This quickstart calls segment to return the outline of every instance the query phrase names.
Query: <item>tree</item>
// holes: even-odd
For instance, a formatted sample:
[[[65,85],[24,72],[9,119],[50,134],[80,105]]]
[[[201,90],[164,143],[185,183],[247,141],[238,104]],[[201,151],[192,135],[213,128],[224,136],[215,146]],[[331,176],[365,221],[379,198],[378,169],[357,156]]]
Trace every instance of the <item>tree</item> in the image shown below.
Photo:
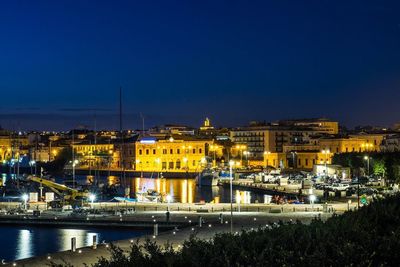
[[[53,173],[61,173],[64,169],[65,165],[70,161],[72,160],[72,148],[68,147],[61,150],[56,157],[52,162],[44,163],[40,164],[40,166],[44,168],[47,171]]]
[[[377,175],[384,177],[387,172],[385,164],[385,160],[383,159],[375,159],[373,162],[373,172],[376,176]]]

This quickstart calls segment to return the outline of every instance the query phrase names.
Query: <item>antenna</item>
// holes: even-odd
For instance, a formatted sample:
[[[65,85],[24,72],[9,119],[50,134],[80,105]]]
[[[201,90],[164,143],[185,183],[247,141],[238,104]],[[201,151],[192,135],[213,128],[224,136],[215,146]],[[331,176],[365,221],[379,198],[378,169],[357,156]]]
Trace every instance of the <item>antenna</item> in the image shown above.
[[[122,88],[120,85],[119,92],[119,111],[120,129],[121,145],[120,160],[122,172],[121,176],[121,184],[124,184],[126,179],[125,167],[124,154],[124,139],[122,119]]]
[[[119,122],[120,132],[122,135],[122,126],[123,128],[122,123],[122,88],[120,85],[119,92]]]
[[[144,131],[145,127],[144,124],[145,126],[144,117],[143,115],[140,111],[140,116],[142,120],[142,136],[144,136]]]

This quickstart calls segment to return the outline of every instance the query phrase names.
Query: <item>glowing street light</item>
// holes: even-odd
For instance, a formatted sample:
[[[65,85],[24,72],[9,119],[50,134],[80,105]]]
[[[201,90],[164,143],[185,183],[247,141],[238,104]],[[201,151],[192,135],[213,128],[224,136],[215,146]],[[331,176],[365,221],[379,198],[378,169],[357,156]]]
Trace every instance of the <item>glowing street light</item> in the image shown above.
[[[231,235],[233,231],[233,185],[232,168],[235,164],[234,160],[229,162],[230,180],[230,210],[231,216],[230,229]]]
[[[370,161],[370,157],[369,156],[365,156],[364,159],[365,160],[367,161],[367,174],[369,177],[370,173],[369,169]]]
[[[90,194],[89,196],[89,200],[91,201],[92,205],[93,203],[96,199],[96,195],[92,194]]]
[[[27,202],[29,198],[30,197],[26,194],[23,194],[21,197],[24,203],[24,210],[28,209],[27,208]]]
[[[312,205],[312,209],[314,209],[314,203],[316,200],[316,196],[314,195],[310,195],[309,198]]]

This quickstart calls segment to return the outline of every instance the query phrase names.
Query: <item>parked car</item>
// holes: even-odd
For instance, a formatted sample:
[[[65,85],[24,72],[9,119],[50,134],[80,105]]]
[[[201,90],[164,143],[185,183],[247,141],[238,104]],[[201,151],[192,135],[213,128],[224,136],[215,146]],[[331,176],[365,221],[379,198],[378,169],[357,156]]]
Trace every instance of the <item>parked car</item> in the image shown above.
[[[335,192],[338,191],[343,191],[347,190],[350,186],[350,184],[346,183],[333,183],[333,184],[327,187],[330,190]]]

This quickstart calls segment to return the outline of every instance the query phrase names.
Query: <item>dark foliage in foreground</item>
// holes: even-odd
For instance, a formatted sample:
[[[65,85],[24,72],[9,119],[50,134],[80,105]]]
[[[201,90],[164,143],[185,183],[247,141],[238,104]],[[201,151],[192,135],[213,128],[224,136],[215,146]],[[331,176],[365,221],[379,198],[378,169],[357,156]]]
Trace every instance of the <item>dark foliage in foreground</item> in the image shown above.
[[[314,221],[309,225],[305,225],[298,222],[289,224],[275,224],[257,231],[243,232],[239,235],[222,234],[216,235],[212,241],[204,241],[193,237],[185,243],[180,251],[175,251],[171,245],[160,247],[149,241],[144,245],[134,244],[129,254],[124,254],[118,247],[112,247],[112,256],[111,260],[101,259],[94,267],[135,266],[272,266],[399,266],[400,260],[400,211],[400,196],[394,196],[376,202],[355,212],[349,212],[341,216],[335,216],[324,223],[318,220]]]

